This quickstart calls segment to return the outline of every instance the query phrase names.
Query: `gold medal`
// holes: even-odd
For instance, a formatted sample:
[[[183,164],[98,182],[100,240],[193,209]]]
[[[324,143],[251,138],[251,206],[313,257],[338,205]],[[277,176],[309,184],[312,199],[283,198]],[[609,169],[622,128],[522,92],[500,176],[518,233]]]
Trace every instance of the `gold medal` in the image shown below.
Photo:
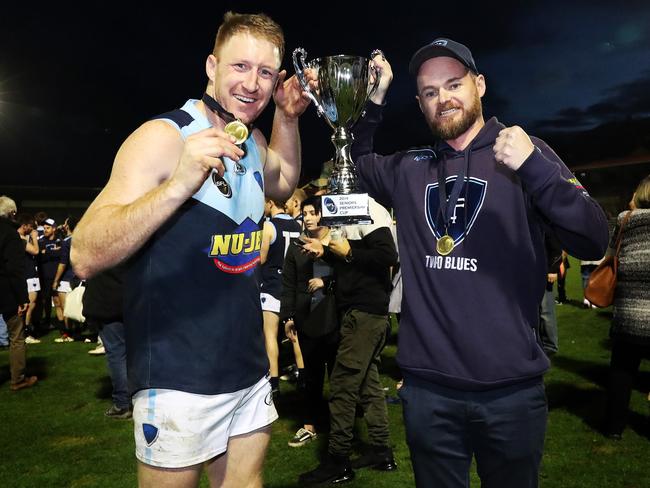
[[[436,245],[436,249],[439,254],[443,256],[449,254],[453,250],[454,246],[454,239],[450,236],[446,234],[439,239],[437,241]]]
[[[224,127],[224,131],[229,135],[233,136],[236,139],[234,144],[238,145],[242,144],[247,139],[249,134],[248,129],[245,124],[238,120],[230,122]]]

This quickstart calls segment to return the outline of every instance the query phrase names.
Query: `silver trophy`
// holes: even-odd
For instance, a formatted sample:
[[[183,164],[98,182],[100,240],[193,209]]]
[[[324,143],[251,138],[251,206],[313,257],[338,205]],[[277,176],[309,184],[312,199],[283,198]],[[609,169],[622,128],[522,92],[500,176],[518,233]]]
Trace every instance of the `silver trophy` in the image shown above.
[[[331,139],[335,147],[334,167],[328,182],[329,194],[322,197],[322,225],[331,226],[371,223],[368,194],[359,192],[355,165],[350,156],[350,146],[354,139],[350,129],[360,117],[368,100],[379,86],[380,75],[365,57],[348,55],[338,55],[319,58],[306,62],[307,52],[302,48],[298,48],[293,51],[293,62],[297,77],[303,89],[315,104],[317,110],[334,130]],[[303,73],[308,68],[315,71],[317,80],[316,88],[310,87]],[[374,82],[371,82],[370,70],[373,70]]]

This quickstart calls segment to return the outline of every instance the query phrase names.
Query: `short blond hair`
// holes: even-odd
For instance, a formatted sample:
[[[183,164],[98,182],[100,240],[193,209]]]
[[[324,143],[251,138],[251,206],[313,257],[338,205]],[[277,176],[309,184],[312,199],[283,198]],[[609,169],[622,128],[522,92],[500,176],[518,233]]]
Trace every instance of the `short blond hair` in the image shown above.
[[[296,199],[299,203],[299,204],[307,198],[307,195],[305,191],[301,188],[296,188],[290,198],[291,199]]]
[[[633,202],[636,208],[650,208],[650,175],[642,180],[634,193]]]
[[[0,196],[0,217],[4,217],[6,218],[17,212],[17,208],[16,204],[14,200],[4,195]]]
[[[229,40],[233,36],[239,33],[247,33],[256,37],[267,40],[278,48],[281,61],[284,55],[284,35],[281,27],[267,15],[262,13],[254,14],[242,14],[229,11],[224,16],[223,22],[218,29],[213,50],[213,55],[217,56],[219,48]]]

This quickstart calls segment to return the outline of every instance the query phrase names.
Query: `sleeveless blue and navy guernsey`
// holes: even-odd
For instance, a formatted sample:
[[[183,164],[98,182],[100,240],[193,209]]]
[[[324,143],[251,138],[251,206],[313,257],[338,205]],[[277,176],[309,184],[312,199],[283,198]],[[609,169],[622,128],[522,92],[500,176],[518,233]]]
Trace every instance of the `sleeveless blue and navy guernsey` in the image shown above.
[[[280,301],[282,290],[282,270],[286,253],[291,240],[300,237],[301,227],[299,223],[289,215],[283,213],[277,215],[269,220],[274,227],[275,231],[275,235],[270,245],[266,262],[261,266],[262,274],[262,282],[261,289],[262,293],[267,293]]]
[[[246,156],[236,164],[228,158],[222,158],[227,171],[222,178],[214,171],[198,191],[179,208],[158,230],[132,259],[125,286],[125,320],[129,385],[132,392],[149,388],[162,388],[208,395],[232,392],[252,386],[269,371],[264,345],[259,282],[259,268],[264,199],[263,166],[254,140],[251,136],[245,143]],[[207,118],[195,106],[197,100],[189,100],[181,109],[156,117],[168,122],[179,130],[183,138],[211,126]]]
[[[75,279],[74,271],[70,263],[70,252],[71,248],[72,236],[68,236],[63,240],[61,248],[60,264],[64,264],[66,266],[65,270],[63,274],[60,278],[60,281],[65,281],[70,282]]]
[[[25,250],[25,273],[26,279],[38,278],[37,260],[36,256],[29,253]],[[29,243],[33,244],[33,240],[30,234],[27,236]]]

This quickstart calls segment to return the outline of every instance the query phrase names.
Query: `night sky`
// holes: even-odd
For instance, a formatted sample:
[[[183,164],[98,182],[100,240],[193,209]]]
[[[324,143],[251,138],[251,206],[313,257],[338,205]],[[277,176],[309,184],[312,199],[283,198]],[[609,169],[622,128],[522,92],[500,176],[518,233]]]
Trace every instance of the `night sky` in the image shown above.
[[[310,58],[343,53],[367,56],[373,48],[382,48],[393,65],[395,76],[377,148],[382,153],[432,142],[416,103],[414,81],[407,73],[408,60],[415,49],[439,36],[448,36],[469,46],[488,86],[483,109],[487,117],[494,115],[508,125],[517,124],[559,146],[559,152],[568,165],[650,151],[650,6],[649,2],[551,1],[541,2],[396,2],[394,8],[376,7],[380,3],[338,2],[177,2],[172,10],[157,5],[121,7],[115,2],[104,2],[72,10],[60,3],[41,6],[19,1],[4,6],[0,19],[0,123],[1,185],[76,187],[101,187],[107,179],[115,152],[126,136],[149,117],[181,106],[187,98],[200,98],[206,83],[203,63],[211,50],[217,28],[226,9],[247,12],[264,11],[284,26],[287,52],[282,66],[293,73],[289,54],[297,45],[306,48]],[[303,141],[303,182],[318,174],[320,165],[333,154],[329,128],[310,107],[300,122]],[[271,103],[257,124],[268,137],[273,108]]]

